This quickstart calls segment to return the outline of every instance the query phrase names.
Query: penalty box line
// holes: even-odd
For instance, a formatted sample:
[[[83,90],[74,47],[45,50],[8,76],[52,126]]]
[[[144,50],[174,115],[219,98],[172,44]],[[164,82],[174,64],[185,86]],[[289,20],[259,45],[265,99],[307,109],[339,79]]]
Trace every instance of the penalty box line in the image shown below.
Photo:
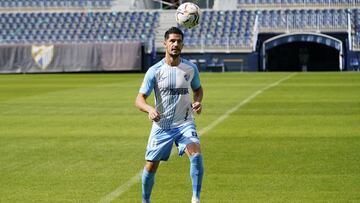
[[[261,94],[265,91],[280,84],[282,82],[294,76],[297,73],[293,73],[285,77],[273,83],[272,83],[257,91],[252,94],[244,100],[243,100],[235,106],[230,109],[208,125],[200,130],[199,133],[199,137],[203,134],[205,134],[211,130],[216,126],[225,120],[231,114],[238,110],[239,108],[253,100],[256,97]],[[99,202],[100,203],[109,203],[115,199],[119,197],[131,187],[140,181],[142,175],[143,169],[142,169],[138,172],[126,182],[118,187],[113,191],[102,198]],[[171,154],[171,156],[175,154],[174,150]]]

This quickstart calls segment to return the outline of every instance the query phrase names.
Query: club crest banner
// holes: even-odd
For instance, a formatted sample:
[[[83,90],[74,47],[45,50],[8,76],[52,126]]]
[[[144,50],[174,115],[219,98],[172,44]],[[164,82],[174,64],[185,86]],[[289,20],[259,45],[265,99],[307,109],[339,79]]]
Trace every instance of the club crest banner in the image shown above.
[[[53,73],[58,72],[94,72],[117,71],[141,71],[143,64],[142,60],[143,56],[143,44],[140,42],[114,42],[80,43],[73,42],[69,43],[61,43],[41,45],[21,44],[0,44],[0,73],[45,73],[49,72]]]
[[[34,60],[39,67],[43,70],[45,70],[52,61],[54,57],[54,45],[44,45],[36,46],[38,45],[33,45],[31,49],[31,53]]]

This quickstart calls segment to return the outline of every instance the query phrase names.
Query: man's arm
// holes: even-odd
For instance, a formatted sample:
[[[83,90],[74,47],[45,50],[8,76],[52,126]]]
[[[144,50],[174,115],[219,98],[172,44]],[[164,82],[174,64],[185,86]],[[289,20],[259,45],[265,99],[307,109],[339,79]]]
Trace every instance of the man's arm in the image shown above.
[[[194,94],[193,95],[194,103],[192,105],[194,113],[195,111],[198,114],[200,114],[202,109],[202,105],[201,104],[203,97],[203,90],[201,86],[198,89],[194,90],[193,91]]]
[[[148,104],[146,101],[147,97],[145,94],[139,93],[136,98],[135,102],[135,106],[141,111],[148,113],[148,118],[156,122],[160,120],[160,115],[158,111],[156,111],[156,109]]]

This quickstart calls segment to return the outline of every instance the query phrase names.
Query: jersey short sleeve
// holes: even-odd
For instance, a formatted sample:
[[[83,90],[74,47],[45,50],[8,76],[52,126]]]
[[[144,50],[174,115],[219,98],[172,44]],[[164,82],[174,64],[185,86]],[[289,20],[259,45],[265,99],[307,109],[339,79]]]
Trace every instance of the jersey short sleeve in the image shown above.
[[[146,73],[144,79],[140,88],[139,93],[146,94],[144,95],[149,96],[151,93],[154,87],[154,85],[156,80],[155,75],[155,70],[154,68],[150,68]]]
[[[194,76],[191,82],[191,88],[194,90],[198,90],[196,89],[200,88],[201,84],[200,83],[199,72],[196,66],[194,68]]]

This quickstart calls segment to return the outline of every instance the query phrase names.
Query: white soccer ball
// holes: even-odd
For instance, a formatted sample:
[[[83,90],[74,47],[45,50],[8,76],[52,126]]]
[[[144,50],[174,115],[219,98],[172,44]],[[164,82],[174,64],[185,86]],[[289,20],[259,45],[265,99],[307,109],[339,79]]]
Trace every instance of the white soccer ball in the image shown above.
[[[186,2],[186,3],[181,4],[178,8],[176,12],[176,20],[178,24],[186,28],[190,29],[198,25],[199,24],[200,12],[200,8],[195,4],[190,2]]]

